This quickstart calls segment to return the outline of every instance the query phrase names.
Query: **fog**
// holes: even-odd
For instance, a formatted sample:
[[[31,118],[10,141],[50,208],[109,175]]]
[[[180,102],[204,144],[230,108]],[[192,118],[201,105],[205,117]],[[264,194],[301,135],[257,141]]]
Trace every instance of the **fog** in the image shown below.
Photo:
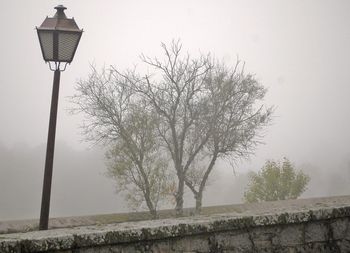
[[[161,56],[160,42],[168,43],[173,39],[181,39],[184,49],[190,53],[209,52],[231,64],[235,62],[237,56],[245,62],[245,70],[254,74],[261,83],[268,88],[266,104],[276,106],[273,124],[266,128],[263,142],[249,160],[236,162],[234,168],[223,162],[217,165],[211,184],[207,189],[203,205],[229,204],[241,202],[247,179],[246,173],[250,170],[258,171],[267,159],[281,159],[285,156],[311,176],[311,182],[302,197],[308,197],[350,194],[350,70],[350,29],[350,1],[325,1],[317,0],[273,1],[193,0],[163,1],[159,0],[139,1],[134,0],[124,1],[107,0],[103,1],[42,1],[27,1],[14,0],[3,2],[0,18],[1,38],[0,101],[0,219],[39,218],[41,192],[53,74],[42,59],[35,26],[39,26],[47,15],[52,17],[56,4],[63,4],[68,8],[66,12],[68,17],[74,16],[77,24],[85,30],[74,59],[61,76],[61,83],[51,204],[51,216],[66,216],[129,211],[121,196],[116,194],[113,182],[104,176],[105,168],[103,148],[83,141],[80,127],[82,116],[68,114],[67,109],[72,106],[66,97],[73,95],[75,81],[88,75],[90,63],[99,67],[113,65],[121,69],[134,66],[140,54]],[[192,205],[190,195],[186,200],[186,206]]]

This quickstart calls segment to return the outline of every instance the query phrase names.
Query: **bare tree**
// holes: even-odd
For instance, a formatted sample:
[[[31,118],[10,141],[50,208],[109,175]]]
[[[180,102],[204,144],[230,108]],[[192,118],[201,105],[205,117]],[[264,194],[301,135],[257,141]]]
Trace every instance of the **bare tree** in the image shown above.
[[[73,110],[75,112],[83,112],[86,117],[86,122],[83,127],[87,139],[97,142],[101,142],[105,145],[109,145],[109,150],[106,155],[108,159],[108,175],[117,180],[117,190],[126,192],[126,200],[133,206],[140,206],[144,201],[153,218],[157,217],[157,208],[159,201],[165,198],[167,194],[169,176],[166,171],[168,160],[165,156],[159,155],[161,152],[158,138],[156,132],[159,121],[155,114],[145,101],[129,88],[129,79],[112,70],[110,71],[103,70],[100,74],[93,67],[92,72],[87,79],[79,81],[76,88],[77,93],[72,99],[76,106]],[[125,75],[133,76],[135,81],[138,78],[130,71]]]
[[[206,162],[205,166],[191,168],[197,173],[190,172],[186,178],[186,184],[194,195],[196,203],[196,214],[201,212],[203,194],[210,174],[214,168],[217,159],[222,158],[234,159],[237,158],[243,158],[250,154],[258,143],[260,134],[264,126],[269,123],[271,118],[272,108],[264,109],[263,105],[258,106],[258,102],[263,99],[266,92],[266,89],[254,79],[252,75],[248,74],[244,74],[244,67],[239,71],[239,60],[236,65],[232,70],[223,64],[216,63],[214,68],[212,68],[206,79],[207,99],[206,106],[208,114],[201,123],[210,126],[210,136],[208,141],[201,152],[201,160]]]
[[[205,81],[209,72],[212,67],[209,56],[201,56],[197,58],[192,58],[187,54],[183,56],[181,53],[181,43],[173,41],[169,49],[165,44],[161,44],[165,54],[165,61],[162,61],[157,58],[153,59],[145,56],[141,57],[144,63],[153,69],[153,75],[146,75],[143,82],[139,82],[134,87],[136,91],[144,95],[144,96],[157,112],[160,118],[160,123],[158,127],[158,132],[163,141],[165,147],[170,154],[177,177],[177,187],[175,195],[176,205],[175,209],[178,216],[182,215],[183,211],[183,199],[186,175],[192,163],[198,154],[209,139],[209,132],[206,126],[195,123],[202,119],[205,112],[202,105],[203,95],[205,91]]]

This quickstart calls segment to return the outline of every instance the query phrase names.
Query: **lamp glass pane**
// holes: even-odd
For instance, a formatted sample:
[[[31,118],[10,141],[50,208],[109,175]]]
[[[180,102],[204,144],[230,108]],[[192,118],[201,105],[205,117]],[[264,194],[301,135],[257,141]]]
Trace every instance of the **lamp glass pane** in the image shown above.
[[[66,33],[60,32],[58,40],[58,57],[59,61],[65,61],[69,62],[72,61],[73,55],[78,44],[81,33]]]
[[[53,59],[53,32],[41,31],[38,32],[41,44],[43,56],[46,61],[49,61]]]

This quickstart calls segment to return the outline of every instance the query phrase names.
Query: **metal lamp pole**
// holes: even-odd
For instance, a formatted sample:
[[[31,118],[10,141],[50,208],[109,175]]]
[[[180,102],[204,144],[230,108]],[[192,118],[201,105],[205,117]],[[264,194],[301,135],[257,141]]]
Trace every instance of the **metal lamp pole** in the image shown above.
[[[47,230],[48,228],[51,190],[54,153],[56,129],[58,103],[60,79],[60,73],[66,69],[66,66],[72,62],[75,53],[81,37],[83,30],[80,30],[75,21],[74,18],[67,18],[64,11],[67,7],[60,5],[55,7],[57,11],[53,17],[47,17],[44,21],[41,26],[36,28],[38,35],[41,49],[44,60],[49,63],[49,67],[54,73],[53,87],[52,94],[50,115],[47,144],[45,166],[43,185],[42,196],[41,209],[39,227],[40,230]]]
[[[48,229],[49,212],[50,206],[51,186],[52,180],[53,162],[54,158],[55,138],[56,131],[57,113],[59,92],[60,76],[60,70],[54,70],[54,77],[52,94],[51,103],[50,116],[48,134],[46,154],[45,167],[43,184],[42,197],[41,208],[39,229],[44,230]]]

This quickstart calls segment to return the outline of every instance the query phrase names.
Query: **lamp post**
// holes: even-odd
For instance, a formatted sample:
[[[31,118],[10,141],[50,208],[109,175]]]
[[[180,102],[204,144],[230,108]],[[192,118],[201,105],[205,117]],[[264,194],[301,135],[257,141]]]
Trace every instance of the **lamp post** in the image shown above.
[[[46,63],[49,63],[50,70],[54,71],[53,87],[52,94],[50,115],[47,144],[45,166],[43,185],[39,230],[47,230],[48,226],[50,203],[51,187],[55,140],[57,112],[60,77],[60,72],[65,70],[67,65],[71,63],[80,40],[83,30],[80,30],[73,18],[67,18],[64,12],[66,7],[59,5],[54,8],[58,11],[53,17],[47,17],[41,25],[42,26],[36,28],[43,57]]]

